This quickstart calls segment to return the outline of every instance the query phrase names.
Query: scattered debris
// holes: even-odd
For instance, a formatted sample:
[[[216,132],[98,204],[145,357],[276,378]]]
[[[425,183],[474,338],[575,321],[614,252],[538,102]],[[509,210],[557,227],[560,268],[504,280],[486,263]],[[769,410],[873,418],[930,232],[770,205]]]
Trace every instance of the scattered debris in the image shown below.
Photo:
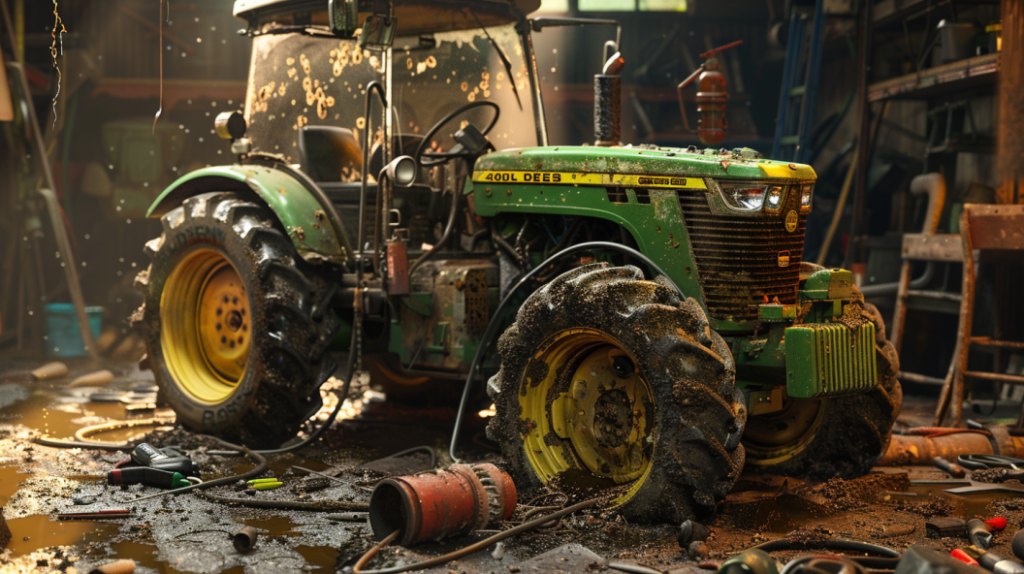
[[[57,362],[51,362],[31,371],[33,378],[37,380],[46,380],[59,378],[67,376],[69,372],[67,365],[59,361]]]
[[[928,538],[962,537],[966,534],[967,528],[967,523],[963,520],[958,518],[944,517],[936,517],[926,521],[926,534]]]
[[[701,524],[690,520],[685,520],[681,525],[677,537],[680,547],[687,548],[691,542],[698,541],[705,541],[709,534],[707,528]]]
[[[114,374],[108,370],[100,370],[75,378],[68,386],[69,388],[86,387],[98,387],[105,386],[114,380]]]
[[[133,560],[127,559],[122,559],[99,566],[91,570],[89,574],[130,574],[135,571],[136,564]]]
[[[246,553],[250,551],[255,547],[258,537],[258,532],[253,526],[246,526],[233,534],[232,539],[233,545],[237,552],[242,553]]]

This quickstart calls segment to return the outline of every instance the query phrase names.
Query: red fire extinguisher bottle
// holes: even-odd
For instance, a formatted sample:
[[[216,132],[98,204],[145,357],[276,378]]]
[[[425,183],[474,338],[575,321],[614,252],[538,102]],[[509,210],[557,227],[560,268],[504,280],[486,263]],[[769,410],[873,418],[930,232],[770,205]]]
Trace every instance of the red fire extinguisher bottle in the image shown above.
[[[726,78],[721,71],[721,64],[717,56],[719,52],[743,43],[737,41],[701,54],[706,61],[687,78],[676,87],[685,129],[690,132],[694,131],[690,127],[684,105],[683,90],[696,79],[698,90],[696,95],[697,109],[699,115],[697,133],[700,140],[704,145],[713,146],[724,140],[728,126],[726,108],[728,97]]]

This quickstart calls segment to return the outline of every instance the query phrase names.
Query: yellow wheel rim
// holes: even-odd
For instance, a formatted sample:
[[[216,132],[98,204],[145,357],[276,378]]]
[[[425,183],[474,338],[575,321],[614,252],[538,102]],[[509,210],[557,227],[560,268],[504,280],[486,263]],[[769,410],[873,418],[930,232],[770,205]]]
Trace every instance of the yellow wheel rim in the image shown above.
[[[591,329],[572,329],[557,333],[542,345],[526,370],[519,395],[525,452],[533,469],[545,484],[560,476],[566,476],[580,484],[602,488],[618,487],[632,483],[625,493],[612,501],[613,507],[624,503],[637,492],[650,470],[654,438],[654,408],[650,386],[638,368],[636,360],[609,335]]]
[[[165,283],[161,299],[161,344],[165,362],[176,384],[198,401],[211,404],[220,403],[232,393],[244,376],[251,342],[251,320],[250,305],[243,281],[236,269],[222,253],[209,249],[201,249],[187,255],[175,268]]]
[[[744,433],[744,445],[747,455],[746,461],[750,464],[764,466],[778,464],[794,457],[803,452],[816,436],[824,415],[823,401],[808,399],[793,399],[787,398],[781,411],[774,413],[749,417]]]

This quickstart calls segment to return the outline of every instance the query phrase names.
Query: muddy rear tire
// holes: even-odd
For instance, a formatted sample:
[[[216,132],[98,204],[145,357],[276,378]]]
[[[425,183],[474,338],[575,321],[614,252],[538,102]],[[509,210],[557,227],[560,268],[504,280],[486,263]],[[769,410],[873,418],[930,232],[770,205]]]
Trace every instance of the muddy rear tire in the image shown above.
[[[740,441],[746,417],[745,400],[734,384],[735,369],[730,351],[720,336],[710,330],[705,314],[692,298],[682,302],[674,290],[658,282],[646,281],[638,268],[587,265],[560,275],[532,295],[521,307],[515,323],[500,337],[501,370],[487,385],[498,412],[488,425],[488,437],[498,442],[518,484],[536,486],[550,483],[604,497],[631,521],[647,523],[680,520],[708,515],[731,488],[742,470],[745,453]]]
[[[145,245],[152,264],[136,278],[136,286],[146,294],[141,321],[147,341],[149,362],[162,393],[176,413],[178,421],[194,431],[213,434],[251,446],[272,448],[291,438],[322,405],[319,388],[336,368],[327,350],[339,322],[328,301],[331,292],[327,281],[300,257],[268,208],[227,193],[205,193],[188,199],[162,217],[163,234]]]
[[[875,339],[878,386],[867,393],[822,400],[792,399],[782,413],[749,417],[744,443],[747,450],[748,470],[814,479],[826,479],[834,477],[850,478],[867,474],[888,448],[894,423],[902,405],[902,390],[898,381],[899,361],[894,346],[887,338],[883,319],[875,306],[866,302],[855,286],[851,304],[860,306],[860,317],[875,324]],[[804,425],[807,429],[784,448],[776,444],[767,448],[764,437],[791,429],[797,425]]]

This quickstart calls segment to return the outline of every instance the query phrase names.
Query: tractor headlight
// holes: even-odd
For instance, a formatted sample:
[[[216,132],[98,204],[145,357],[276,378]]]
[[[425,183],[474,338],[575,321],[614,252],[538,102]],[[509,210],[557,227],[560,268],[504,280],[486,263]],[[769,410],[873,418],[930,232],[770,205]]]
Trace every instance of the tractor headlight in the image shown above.
[[[800,187],[801,191],[800,213],[809,213],[811,209],[811,203],[814,184],[804,184]]]
[[[729,207],[743,211],[759,211],[763,207],[765,200],[765,195],[769,188],[766,184],[754,182],[729,182],[719,181],[718,184],[721,191],[722,198]]]
[[[784,190],[783,186],[770,186],[767,191],[765,203],[766,203],[765,209],[770,213],[776,213],[781,210],[784,196]]]

